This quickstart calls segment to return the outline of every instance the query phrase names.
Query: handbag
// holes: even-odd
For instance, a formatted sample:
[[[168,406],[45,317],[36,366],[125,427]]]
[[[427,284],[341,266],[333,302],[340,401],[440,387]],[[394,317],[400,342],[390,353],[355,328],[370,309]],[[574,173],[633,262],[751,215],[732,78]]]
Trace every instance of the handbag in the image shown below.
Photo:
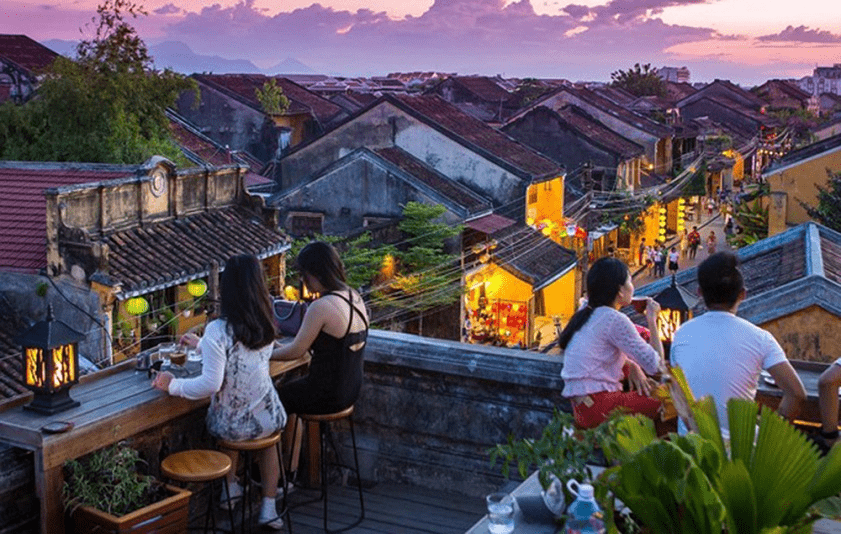
[[[276,329],[280,335],[287,336],[293,336],[297,335],[303,321],[307,308],[307,303],[300,301],[290,301],[279,299],[275,299],[273,303],[274,316]]]

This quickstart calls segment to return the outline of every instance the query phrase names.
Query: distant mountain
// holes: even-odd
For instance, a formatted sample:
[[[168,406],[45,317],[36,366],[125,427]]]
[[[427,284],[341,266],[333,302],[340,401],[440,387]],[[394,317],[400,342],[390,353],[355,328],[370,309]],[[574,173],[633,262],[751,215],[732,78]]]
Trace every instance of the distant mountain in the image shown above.
[[[175,71],[186,74],[206,72],[220,73],[259,73],[260,69],[248,60],[231,60],[219,57],[196,54],[184,43],[176,41],[166,41],[149,47],[151,54],[154,58],[155,66],[159,68],[170,68]]]
[[[293,58],[286,58],[285,60],[273,66],[262,70],[267,74],[273,75],[276,74],[313,74],[316,72],[306,65]]]
[[[39,43],[43,45],[57,53],[66,57],[75,57],[76,47],[79,41],[74,41],[55,39],[45,40]]]
[[[313,69],[293,58],[289,58],[267,69],[261,69],[248,60],[229,60],[221,57],[197,54],[187,45],[179,41],[166,41],[149,46],[149,51],[157,68],[169,68],[177,72],[188,74],[206,72],[212,72],[217,74],[228,73],[263,73],[271,75],[278,74],[314,74]],[[51,39],[40,43],[65,57],[74,57],[77,41]]]

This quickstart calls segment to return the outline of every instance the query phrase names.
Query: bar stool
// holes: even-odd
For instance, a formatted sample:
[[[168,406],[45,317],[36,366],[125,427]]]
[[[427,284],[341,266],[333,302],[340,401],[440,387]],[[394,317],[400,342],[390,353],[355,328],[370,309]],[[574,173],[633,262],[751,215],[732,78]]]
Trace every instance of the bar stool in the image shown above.
[[[353,421],[352,416],[355,407],[351,406],[341,411],[328,414],[298,414],[298,418],[305,422],[319,422],[321,448],[320,460],[321,482],[321,495],[318,500],[323,500],[324,516],[324,531],[330,533],[346,531],[359,525],[364,519],[364,503]],[[328,438],[338,461],[335,465],[349,469],[356,474],[360,505],[360,515],[354,523],[339,529],[329,530],[327,513],[328,505],[326,443]],[[348,420],[351,433],[355,468],[338,462],[339,455],[332,437],[329,423],[344,419]],[[293,436],[297,434],[293,432]]]
[[[162,475],[168,479],[184,483],[197,483],[210,482],[210,501],[205,516],[204,533],[208,532],[208,522],[212,523],[212,532],[216,532],[216,522],[214,512],[214,502],[216,493],[213,487],[213,482],[222,479],[226,494],[228,489],[226,476],[231,468],[231,460],[226,454],[212,450],[188,450],[171,454],[163,460],[160,467]],[[233,515],[229,508],[229,519],[231,523],[231,531],[234,529]]]
[[[251,464],[253,451],[259,451],[274,446],[277,452],[283,488],[283,507],[278,516],[284,518],[289,533],[291,534],[291,523],[289,515],[287,482],[280,442],[281,434],[279,430],[266,437],[250,440],[234,441],[218,440],[217,444],[220,448],[242,452],[244,456],[244,466],[245,474],[243,482],[243,507],[242,511],[243,531],[251,531],[253,513],[251,503],[252,497]],[[276,484],[278,481],[268,481],[262,480],[262,484]],[[246,524],[246,508],[248,512],[248,521]]]

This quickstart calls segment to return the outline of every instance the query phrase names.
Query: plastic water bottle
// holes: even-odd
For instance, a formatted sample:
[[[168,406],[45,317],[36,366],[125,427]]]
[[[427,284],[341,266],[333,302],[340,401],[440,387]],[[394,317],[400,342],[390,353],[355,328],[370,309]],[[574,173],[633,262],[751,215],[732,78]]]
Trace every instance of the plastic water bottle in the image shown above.
[[[606,532],[602,511],[594,498],[594,489],[592,485],[586,484],[580,484],[572,479],[567,482],[567,488],[576,498],[567,510],[568,517],[564,529],[565,534],[602,534]]]

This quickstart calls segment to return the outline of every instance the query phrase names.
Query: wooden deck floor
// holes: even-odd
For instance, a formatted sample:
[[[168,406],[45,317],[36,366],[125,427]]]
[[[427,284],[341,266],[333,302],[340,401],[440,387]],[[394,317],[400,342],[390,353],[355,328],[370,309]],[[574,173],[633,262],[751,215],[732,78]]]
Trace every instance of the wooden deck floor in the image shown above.
[[[372,487],[364,488],[365,518],[360,525],[346,532],[350,534],[463,534],[485,514],[485,507],[482,499],[458,494],[440,492],[409,486],[393,484],[378,484]],[[297,488],[290,494],[292,530],[295,534],[314,534],[323,532],[323,502],[305,503],[318,497],[318,491]],[[354,522],[359,512],[358,494],[355,486],[331,486],[329,494],[329,529],[337,529]],[[216,514],[221,528],[227,528],[225,514],[220,511]],[[193,526],[203,526],[202,518],[193,518]],[[235,521],[239,520],[240,508],[236,508]]]

